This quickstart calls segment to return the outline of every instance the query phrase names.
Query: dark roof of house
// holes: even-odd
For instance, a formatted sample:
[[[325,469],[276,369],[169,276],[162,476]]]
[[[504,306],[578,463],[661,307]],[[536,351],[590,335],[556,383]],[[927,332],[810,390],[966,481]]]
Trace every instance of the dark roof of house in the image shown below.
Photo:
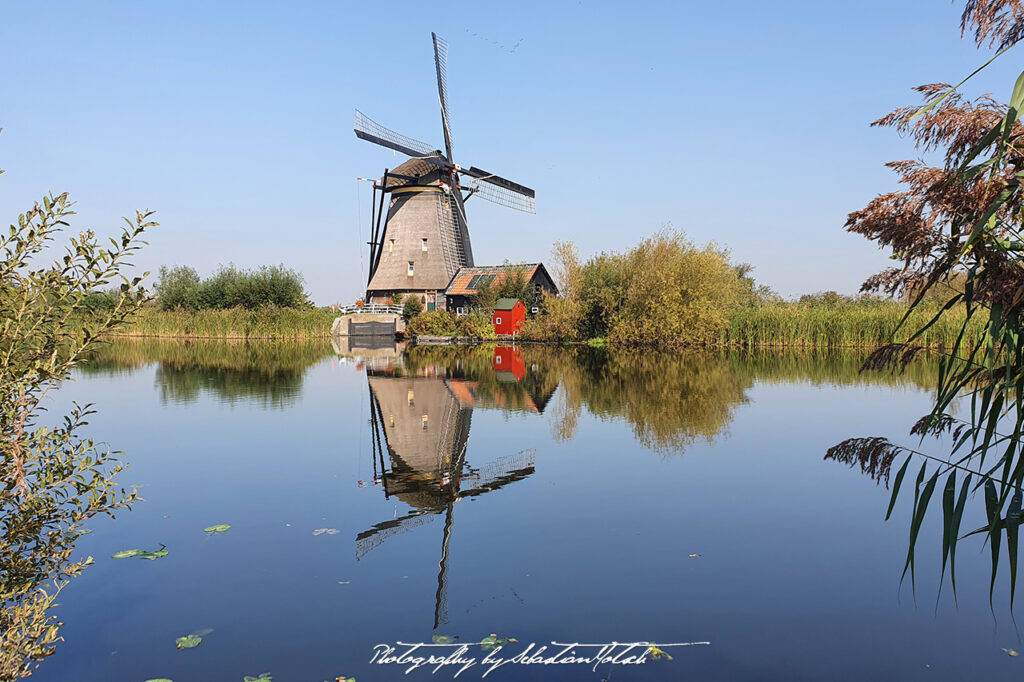
[[[521,271],[527,281],[532,279],[539,268],[544,267],[539,263],[531,263],[529,264],[489,266],[462,267],[454,276],[446,290],[446,295],[472,295],[476,293],[479,286],[485,281],[497,286],[506,277],[511,276],[515,273]]]
[[[516,305],[520,303],[520,299],[506,298],[501,298],[497,300],[495,306],[495,310],[512,310]]]

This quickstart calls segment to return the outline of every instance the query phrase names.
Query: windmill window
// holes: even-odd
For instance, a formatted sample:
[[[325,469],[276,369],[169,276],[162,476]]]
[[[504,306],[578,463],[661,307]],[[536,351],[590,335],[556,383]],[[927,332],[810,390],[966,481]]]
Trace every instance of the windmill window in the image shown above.
[[[428,415],[423,413],[422,418],[422,429],[427,431],[428,427]]]
[[[428,242],[427,238],[422,238],[421,242],[422,246],[422,250],[423,252],[427,252],[428,248],[427,244]]]
[[[395,239],[390,239],[389,244],[389,252],[393,252],[395,244]]]
[[[407,392],[407,399],[408,405],[412,406],[414,403],[414,392],[411,388]]]
[[[409,276],[413,276],[414,274],[414,262],[409,260],[408,264],[407,275]]]
[[[496,317],[495,320],[495,324],[499,324],[498,325],[502,324],[502,318],[500,317]]]

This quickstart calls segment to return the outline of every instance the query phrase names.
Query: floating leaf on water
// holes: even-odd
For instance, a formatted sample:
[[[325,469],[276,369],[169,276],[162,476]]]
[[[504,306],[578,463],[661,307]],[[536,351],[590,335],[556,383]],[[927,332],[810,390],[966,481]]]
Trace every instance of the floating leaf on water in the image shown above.
[[[228,524],[218,524],[205,528],[204,531],[209,534],[215,534],[224,532],[230,529],[232,527]]]
[[[1003,648],[1002,651],[1005,652],[1008,656],[1013,657],[1017,657],[1019,654],[1016,650],[1012,649]]]
[[[272,682],[272,676],[270,672],[261,673],[258,677],[250,676],[244,676],[244,682]]]
[[[173,681],[167,678],[159,678],[155,679],[148,680],[145,682],[173,682]]]
[[[448,644],[452,643],[460,637],[456,636],[434,635],[432,637],[432,642],[436,644]]]
[[[115,559],[134,557],[139,555],[143,553],[143,551],[138,549],[133,549],[129,550],[125,550],[114,553],[111,557]]]
[[[138,558],[143,559],[153,560],[167,556],[169,552],[167,550],[161,549],[162,550],[152,551],[153,552],[147,551],[141,552],[137,554]]]
[[[331,528],[321,528],[313,530],[312,535],[321,535],[325,534],[328,535],[334,535],[340,533],[339,529]]]
[[[499,638],[496,634],[492,634],[482,639],[480,643],[481,647],[484,651],[490,651],[506,645],[510,642],[516,642],[516,638],[505,638],[507,637]]]
[[[648,650],[651,654],[652,658],[656,660],[663,658],[666,660],[672,660],[672,656],[663,650],[652,644],[648,646]]]
[[[191,634],[186,636],[176,639],[176,644],[178,649],[184,649],[193,648],[199,645],[203,638],[195,634]]]
[[[356,682],[356,678],[352,677],[351,677],[340,676],[335,678],[335,682]]]

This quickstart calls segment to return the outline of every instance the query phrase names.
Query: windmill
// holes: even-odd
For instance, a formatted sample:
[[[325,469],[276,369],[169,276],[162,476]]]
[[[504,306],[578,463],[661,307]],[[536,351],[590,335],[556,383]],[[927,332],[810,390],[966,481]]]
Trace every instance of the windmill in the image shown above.
[[[476,195],[500,205],[530,213],[536,212],[534,190],[474,166],[464,167],[454,162],[446,79],[447,42],[432,32],[435,65],[445,151],[385,128],[356,109],[354,132],[359,138],[412,157],[393,170],[386,169],[380,183],[374,182],[371,222],[370,261],[366,301],[378,303],[398,293],[421,295],[430,303],[436,293],[442,292],[460,268],[474,265],[464,204],[467,199]],[[385,213],[385,197],[390,197]]]
[[[434,628],[447,621],[447,601],[449,544],[453,529],[454,506],[457,501],[485,494],[534,474],[534,451],[526,451],[500,458],[480,468],[471,467],[465,460],[472,410],[461,405],[445,380],[438,378],[415,378],[374,375],[368,371],[375,479],[381,481],[386,497],[394,496],[413,508],[409,513],[377,523],[356,536],[356,556],[358,560],[393,535],[404,533],[444,516],[435,600]]]

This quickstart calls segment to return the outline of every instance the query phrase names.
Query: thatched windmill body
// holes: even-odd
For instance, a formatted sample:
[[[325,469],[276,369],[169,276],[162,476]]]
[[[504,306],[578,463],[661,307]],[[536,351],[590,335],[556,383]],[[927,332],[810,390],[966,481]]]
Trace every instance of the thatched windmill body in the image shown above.
[[[415,294],[428,307],[444,308],[443,291],[461,267],[474,265],[464,202],[476,194],[495,203],[530,213],[535,211],[535,192],[529,188],[473,166],[465,168],[454,162],[446,80],[447,42],[432,33],[439,99],[445,145],[444,151],[395,132],[375,122],[357,110],[355,117],[355,133],[359,138],[412,157],[393,170],[386,169],[382,179],[374,184],[374,210],[371,218],[370,264],[366,298],[368,302],[381,303],[397,294]]]

